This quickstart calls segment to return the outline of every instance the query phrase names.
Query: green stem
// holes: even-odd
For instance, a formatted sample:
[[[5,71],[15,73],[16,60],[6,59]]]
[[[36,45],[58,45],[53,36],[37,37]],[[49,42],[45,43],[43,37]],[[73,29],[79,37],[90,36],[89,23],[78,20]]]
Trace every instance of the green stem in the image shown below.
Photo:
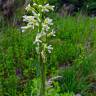
[[[41,78],[41,84],[40,89],[41,87],[40,92],[40,96],[46,96],[46,83],[45,85],[46,79],[46,61],[44,61],[41,53],[43,49],[42,47],[42,43],[39,47],[40,47],[39,50],[39,58],[40,68],[40,72],[41,76],[40,74]],[[44,22],[43,12],[42,14],[41,10],[39,10],[40,16],[40,18],[41,22]],[[38,31],[39,32],[43,31],[42,30],[42,23],[40,23],[40,25]],[[45,50],[44,51],[45,53]],[[46,58],[46,57],[45,56],[45,58]]]
[[[41,62],[41,89],[40,96],[45,96],[46,88],[46,87],[45,83],[46,79],[45,67],[45,63]]]

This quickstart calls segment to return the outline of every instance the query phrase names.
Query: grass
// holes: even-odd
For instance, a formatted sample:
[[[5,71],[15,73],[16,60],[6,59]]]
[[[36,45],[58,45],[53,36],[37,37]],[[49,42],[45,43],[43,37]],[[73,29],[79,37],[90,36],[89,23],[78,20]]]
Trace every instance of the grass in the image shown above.
[[[95,61],[96,55],[96,25],[95,27],[96,18],[84,17],[86,16],[78,15],[72,18],[71,16],[61,17],[57,14],[52,13],[51,16],[54,20],[54,26],[56,30],[56,38],[51,40],[50,42],[54,47],[54,49],[52,53],[48,58],[47,70],[47,74],[48,78],[60,74],[63,78],[63,80],[59,82],[60,90],[61,94],[68,92],[76,94],[79,93],[83,95],[81,96],[96,96],[93,94],[96,94],[92,89],[92,85],[96,83],[96,77],[95,79],[96,73],[96,59]],[[31,90],[32,79],[34,78],[38,78],[39,74],[38,61],[37,63],[36,53],[34,49],[33,41],[35,36],[35,31],[31,33],[29,29],[26,33],[21,33],[19,27],[13,27],[9,25],[3,24],[1,24],[0,29],[0,80],[0,91],[1,96],[30,96]],[[89,95],[92,94],[94,95]]]

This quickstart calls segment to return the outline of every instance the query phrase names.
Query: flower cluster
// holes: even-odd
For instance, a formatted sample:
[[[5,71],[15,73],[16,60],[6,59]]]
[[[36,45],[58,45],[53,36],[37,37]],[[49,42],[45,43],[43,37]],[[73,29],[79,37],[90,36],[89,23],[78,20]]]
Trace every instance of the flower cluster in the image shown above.
[[[38,53],[39,51],[40,46],[43,46],[43,49],[41,50],[46,51],[47,48],[47,50],[50,54],[52,49],[53,51],[53,49],[52,45],[47,45],[47,43],[48,43],[46,39],[48,38],[46,37],[52,36],[56,36],[55,33],[56,32],[52,29],[51,28],[52,24],[53,26],[53,20],[48,17],[44,18],[43,14],[46,12],[53,11],[54,10],[54,6],[50,6],[49,4],[43,5],[39,5],[35,3],[31,6],[30,3],[26,8],[26,10],[31,12],[32,14],[32,16],[26,16],[28,15],[23,16],[23,21],[27,23],[27,25],[22,27],[21,26],[22,32],[25,32],[26,30],[32,28],[30,29],[34,29],[36,26],[38,29],[38,30],[34,43],[35,44],[37,45],[36,50]]]
[[[54,6],[50,6],[49,4],[44,5],[46,6],[40,5],[39,6],[35,3],[32,5],[35,6],[39,8],[40,10],[41,8],[41,12],[49,12],[50,10],[54,10]]]
[[[38,28],[40,21],[41,23],[39,16],[40,18],[40,14],[36,14],[33,10],[32,14],[33,13],[35,14],[32,16],[26,16],[28,15],[23,16],[23,21],[28,23],[26,24],[28,25],[21,27],[23,33],[26,29],[32,28],[33,30],[36,25]]]

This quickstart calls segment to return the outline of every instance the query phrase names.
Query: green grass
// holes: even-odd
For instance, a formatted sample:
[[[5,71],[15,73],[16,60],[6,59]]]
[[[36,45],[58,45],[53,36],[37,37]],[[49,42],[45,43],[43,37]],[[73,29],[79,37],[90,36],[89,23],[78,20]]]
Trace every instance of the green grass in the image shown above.
[[[91,90],[91,88],[93,83],[96,83],[96,77],[95,79],[96,73],[96,45],[96,28],[95,24],[96,22],[96,18],[93,19],[89,17],[87,17],[80,15],[73,17],[68,16],[64,17],[60,17],[56,14],[51,14],[51,16],[54,20],[54,26],[56,30],[56,37],[51,39],[50,43],[54,46],[54,49],[52,53],[48,58],[47,67],[47,75],[48,77],[57,75],[57,73],[63,76],[63,80],[59,82],[60,87],[60,91],[62,94],[68,92],[77,94],[78,93],[82,94],[82,96],[92,96],[89,94],[96,93]],[[31,89],[32,78],[38,78],[39,74],[39,70],[35,49],[33,43],[33,41],[35,37],[35,31],[30,32],[29,30],[25,33],[21,33],[19,27],[13,27],[9,25],[4,25],[1,21],[0,30],[0,85],[1,83],[0,87],[1,93],[0,91],[1,96],[5,95],[8,96],[30,96],[32,90]],[[16,74],[16,69],[17,71],[20,70]],[[96,95],[91,95],[94,96]]]

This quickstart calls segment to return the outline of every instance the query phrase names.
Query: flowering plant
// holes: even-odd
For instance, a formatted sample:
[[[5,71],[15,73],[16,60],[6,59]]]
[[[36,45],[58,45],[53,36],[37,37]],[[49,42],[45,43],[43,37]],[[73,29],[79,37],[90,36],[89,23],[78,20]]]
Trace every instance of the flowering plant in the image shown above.
[[[53,20],[48,17],[45,17],[44,14],[50,11],[53,11],[54,10],[54,6],[50,6],[49,4],[41,5],[39,5],[35,3],[33,3],[32,7],[30,4],[25,8],[27,12],[31,12],[33,14],[30,16],[27,15],[23,16],[23,21],[27,23],[27,25],[22,27],[21,26],[22,32],[24,32],[28,29],[30,29],[35,30],[33,29],[37,28],[37,32],[36,37],[33,43],[36,45],[36,52],[37,52],[40,65],[41,73],[40,71],[41,75],[41,91],[40,96],[45,96],[45,86],[46,76],[45,69],[45,65],[47,58],[46,54],[49,52],[50,54],[53,49],[52,45],[48,45],[48,38],[51,36],[55,36],[55,32],[54,29],[51,28],[51,27],[53,24]]]

